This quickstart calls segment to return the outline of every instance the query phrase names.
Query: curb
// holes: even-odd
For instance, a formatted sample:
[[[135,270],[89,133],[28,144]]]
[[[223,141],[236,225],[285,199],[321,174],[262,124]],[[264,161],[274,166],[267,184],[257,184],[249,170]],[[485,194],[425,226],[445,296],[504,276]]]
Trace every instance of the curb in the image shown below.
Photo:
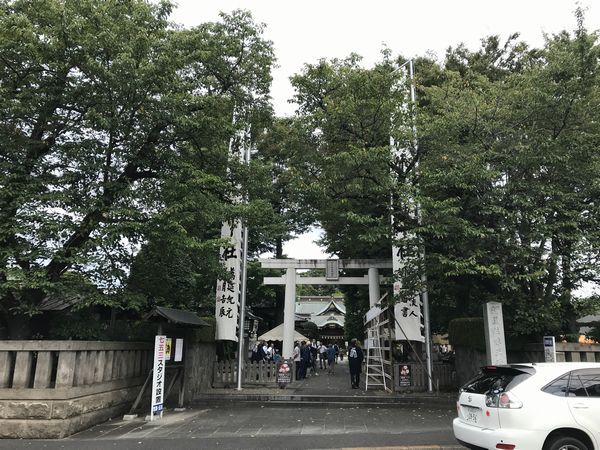
[[[371,396],[337,396],[315,395],[300,395],[292,394],[288,395],[260,394],[220,394],[206,393],[194,397],[194,403],[230,402],[247,403],[267,403],[271,405],[303,405],[308,406],[343,405],[364,406],[371,405],[386,406],[390,407],[415,406],[447,407],[451,408],[455,407],[456,402],[455,398],[427,396],[387,397]]]

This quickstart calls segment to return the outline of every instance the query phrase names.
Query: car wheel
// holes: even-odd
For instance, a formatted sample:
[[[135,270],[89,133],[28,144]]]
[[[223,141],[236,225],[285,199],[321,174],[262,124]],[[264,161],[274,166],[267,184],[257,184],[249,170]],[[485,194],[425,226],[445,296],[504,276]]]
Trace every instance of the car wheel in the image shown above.
[[[549,450],[589,450],[587,446],[582,442],[578,439],[571,437],[563,437],[565,436],[555,438],[550,442],[547,448]]]

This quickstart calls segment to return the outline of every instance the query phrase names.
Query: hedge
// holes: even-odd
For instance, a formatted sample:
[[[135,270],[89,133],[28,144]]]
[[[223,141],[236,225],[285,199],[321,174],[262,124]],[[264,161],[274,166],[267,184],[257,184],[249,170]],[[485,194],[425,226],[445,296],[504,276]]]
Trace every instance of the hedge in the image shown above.
[[[452,346],[460,346],[469,347],[484,351],[486,350],[484,325],[484,321],[482,317],[477,317],[475,318],[458,318],[450,321],[448,331],[449,341]]]

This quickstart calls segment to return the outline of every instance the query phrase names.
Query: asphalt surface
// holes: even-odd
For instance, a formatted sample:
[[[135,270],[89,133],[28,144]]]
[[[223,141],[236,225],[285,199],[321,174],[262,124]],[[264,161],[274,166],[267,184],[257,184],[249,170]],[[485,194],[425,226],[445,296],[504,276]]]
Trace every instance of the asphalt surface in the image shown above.
[[[0,441],[0,449],[73,450],[117,449],[121,450],[206,449],[218,448],[227,449],[314,449],[365,448],[438,445],[445,449],[457,448],[451,429],[451,422],[456,413],[454,409],[436,407],[430,408],[359,406],[276,406],[267,405],[235,405],[199,407],[179,412],[167,411],[163,419],[150,423],[141,418],[132,421],[112,420],[62,440],[6,440]]]
[[[144,416],[132,421],[112,420],[61,440],[0,440],[0,450],[102,450],[109,449],[132,450],[243,449],[300,449],[304,450],[341,449],[399,449],[438,450],[460,449],[453,436],[451,422],[456,415],[454,395],[430,397],[425,395],[417,402],[413,400],[388,403],[391,394],[380,391],[365,390],[364,373],[361,389],[352,389],[346,360],[337,365],[332,375],[323,369],[283,391],[275,387],[242,390],[243,394],[251,397],[261,392],[269,401],[241,401],[236,390],[214,390],[210,397],[181,412],[167,411],[160,421],[146,422]],[[298,398],[311,397],[311,400],[275,402],[271,400],[286,393]]]

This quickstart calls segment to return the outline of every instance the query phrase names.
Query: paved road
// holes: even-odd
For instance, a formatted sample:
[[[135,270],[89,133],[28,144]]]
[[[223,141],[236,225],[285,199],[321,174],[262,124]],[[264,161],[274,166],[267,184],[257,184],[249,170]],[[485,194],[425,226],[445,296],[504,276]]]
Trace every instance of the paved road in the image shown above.
[[[328,369],[320,369],[317,363],[317,373],[313,375],[312,370],[308,370],[308,378],[298,381],[294,385],[294,394],[325,395],[366,396],[379,395],[386,396],[390,395],[380,388],[365,390],[365,372],[361,374],[361,389],[352,389],[350,379],[348,360],[345,359],[340,361],[333,366],[333,373],[330,373]]]
[[[455,414],[454,408],[415,408],[351,406],[342,407],[312,406],[279,406],[254,404],[205,407],[199,407],[181,412],[168,412],[161,421],[146,423],[141,419],[131,422],[115,420],[102,424],[63,440],[47,441],[0,441],[0,449],[62,450],[131,449],[157,450],[170,449],[176,450],[221,448],[226,449],[267,449],[271,448],[310,449],[405,446],[412,445],[456,445],[451,430],[451,421]]]

